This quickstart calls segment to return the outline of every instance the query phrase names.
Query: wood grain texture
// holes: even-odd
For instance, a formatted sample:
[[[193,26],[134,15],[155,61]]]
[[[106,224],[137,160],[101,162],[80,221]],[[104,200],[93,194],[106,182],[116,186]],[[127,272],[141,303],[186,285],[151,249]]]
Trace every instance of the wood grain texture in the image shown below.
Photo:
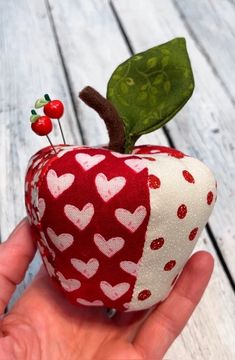
[[[234,21],[235,17],[235,8],[234,3],[229,0],[216,1],[210,0],[200,0],[200,6],[197,6],[198,2],[193,0],[189,6],[187,0],[173,0],[174,5],[178,11],[181,18],[202,53],[206,58],[216,78],[217,77],[228,96],[233,102],[235,106],[235,89],[234,85],[235,81],[235,51],[234,53],[235,35]]]
[[[6,1],[0,1],[0,31],[1,35],[0,50],[1,55],[0,60],[1,95],[0,100],[0,139],[1,143],[0,160],[0,216],[2,241],[6,240],[10,232],[25,214],[24,201],[24,179],[27,163],[30,157],[40,148],[48,145],[47,139],[38,137],[31,131],[29,119],[31,109],[34,105],[35,100],[47,91],[52,97],[56,96],[64,100],[66,112],[63,122],[63,126],[66,138],[70,141],[79,144],[81,141],[76,124],[76,120],[60,60],[47,14],[47,10],[43,1],[20,0],[20,6],[16,6],[15,0]],[[29,268],[25,279],[18,289],[17,295],[19,295],[38,269],[40,261],[37,256]],[[61,138],[57,128],[51,137],[54,143],[61,143]]]
[[[198,158],[207,164],[214,171],[218,184],[218,200],[214,211],[210,219],[210,224],[220,249],[233,276],[235,279],[235,254],[234,250],[235,228],[234,220],[235,208],[235,185],[234,181],[235,171],[235,149],[234,144],[235,122],[235,109],[231,100],[221,85],[220,81],[215,75],[210,65],[186,27],[172,1],[156,2],[148,0],[144,3],[139,0],[126,2],[122,1],[114,1],[115,6],[118,10],[131,42],[136,52],[140,51],[166,41],[173,37],[182,36],[186,38],[194,72],[196,87],[193,96],[187,104],[167,126],[171,136],[176,146],[187,153]],[[190,2],[191,6],[197,6],[195,2]]]
[[[78,117],[86,144],[94,145],[107,143],[108,138],[104,124],[95,112],[77,100],[77,94],[85,85],[91,85],[105,95],[107,81],[116,66],[130,56],[129,51],[108,1],[104,0],[70,0],[69,3],[62,0],[49,0],[49,7],[47,1],[29,0],[21,0],[21,6],[16,8],[14,0],[6,2],[0,1],[0,13],[5,15],[0,17],[1,43],[1,53],[3,89],[0,101],[1,118],[0,123],[1,130],[0,193],[1,203],[0,208],[2,236],[4,240],[12,227],[18,222],[24,213],[23,194],[23,181],[27,160],[37,149],[46,145],[46,141],[37,137],[29,131],[28,122],[29,111],[35,100],[46,91],[51,95],[63,99],[66,109],[63,125],[69,143],[81,144],[77,121]],[[185,35],[190,39],[189,44],[199,88],[195,94],[193,104],[186,106],[181,115],[177,116],[177,125],[169,126],[171,134],[178,147],[203,160],[216,172],[227,171],[225,156],[229,156],[232,165],[233,153],[226,142],[229,128],[220,120],[223,115],[230,125],[231,103],[204,57],[191,38],[171,1],[162,2],[133,0],[125,1],[119,0],[114,3],[136,52],[178,35]],[[235,302],[232,290],[220,264],[206,232],[203,233],[196,248],[209,250],[215,257],[216,265],[212,279],[203,299],[189,323],[166,355],[165,359],[216,359],[229,360],[235,357],[234,341],[235,335],[234,319],[235,315]],[[155,143],[167,145],[167,140],[162,130],[142,137],[138,143]],[[38,258],[30,269],[16,296],[20,293],[34,274],[39,264]],[[230,180],[235,171],[231,166],[228,181],[220,175],[223,186],[231,187]],[[224,102],[226,110],[218,109],[220,95]],[[215,222],[226,203],[221,200]],[[232,212],[225,225],[231,228]],[[60,140],[58,130],[53,138],[55,143]],[[212,133],[214,129],[219,129],[219,133]],[[214,224],[213,229],[218,234]]]
[[[119,63],[126,60],[130,55],[128,48],[120,32],[120,30],[107,0],[94,0],[90,1],[70,0],[69,7],[66,1],[49,0],[49,3],[58,38],[73,92],[81,126],[86,143],[90,145],[104,144],[108,142],[107,132],[103,120],[100,119],[96,112],[77,99],[78,92],[86,86],[92,86],[105,97],[107,83],[112,73]],[[148,135],[142,138],[140,143],[145,143],[152,142],[166,145],[167,141],[161,129],[158,133]]]

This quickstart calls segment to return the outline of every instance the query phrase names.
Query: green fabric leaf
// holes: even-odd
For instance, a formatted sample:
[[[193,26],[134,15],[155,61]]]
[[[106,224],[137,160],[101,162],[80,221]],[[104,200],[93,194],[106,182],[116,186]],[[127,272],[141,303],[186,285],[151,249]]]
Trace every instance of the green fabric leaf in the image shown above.
[[[42,107],[48,103],[50,101],[46,100],[43,96],[42,98],[37,99],[35,103],[35,108],[37,109]]]
[[[186,47],[186,43],[184,38],[176,38],[166,43],[152,48],[144,52],[134,55],[123,63],[119,65],[112,75],[108,83],[107,92],[107,97],[115,107],[124,123],[126,136],[126,148],[133,145],[136,140],[139,136],[150,132],[162,126],[174,116],[185,104],[192,94],[194,87],[194,81],[191,66]]]

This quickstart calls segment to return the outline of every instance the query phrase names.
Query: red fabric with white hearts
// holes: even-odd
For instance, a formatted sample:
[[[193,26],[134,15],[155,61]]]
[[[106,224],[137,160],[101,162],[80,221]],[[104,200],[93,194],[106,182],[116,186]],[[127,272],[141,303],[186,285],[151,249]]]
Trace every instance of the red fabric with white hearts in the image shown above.
[[[147,169],[137,154],[147,154],[146,159],[151,162],[156,161],[150,153],[158,153],[181,159],[186,156],[177,150],[158,146],[139,146],[134,149],[133,154],[123,155],[111,152],[103,148],[77,147],[68,147],[60,146],[56,157],[51,148],[44,148],[31,159],[26,177],[26,206],[29,218],[38,240],[38,246],[48,272],[52,279],[70,301],[74,303],[91,306],[105,306],[123,311],[127,310],[127,306],[131,301],[136,283],[137,269],[143,254],[150,214],[149,187],[156,189],[160,187],[161,180],[154,175],[149,175]],[[139,300],[143,301],[151,295],[151,291],[144,289],[139,294]],[[186,171],[182,174],[188,182],[194,182],[191,174]],[[176,265],[171,261],[164,270],[168,271]],[[155,239],[154,251],[160,243],[160,239]],[[181,206],[178,217],[185,215]]]

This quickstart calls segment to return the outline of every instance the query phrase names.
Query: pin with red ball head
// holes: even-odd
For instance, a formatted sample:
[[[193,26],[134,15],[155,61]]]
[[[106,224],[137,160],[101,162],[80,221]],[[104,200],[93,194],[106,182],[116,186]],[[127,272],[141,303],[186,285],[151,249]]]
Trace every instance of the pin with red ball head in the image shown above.
[[[56,154],[57,154],[56,150],[50,139],[48,135],[52,130],[53,127],[51,119],[47,116],[42,116],[38,115],[36,111],[33,108],[31,111],[30,122],[31,120],[31,128],[37,135],[42,136],[46,136],[55,153]]]
[[[42,98],[38,99],[35,104],[35,108],[38,108],[43,107],[44,114],[52,119],[57,119],[58,121],[59,126],[63,141],[64,144],[67,144],[66,143],[64,135],[61,124],[60,119],[63,115],[64,111],[64,107],[63,103],[59,100],[51,100],[50,96],[47,94],[45,94]]]

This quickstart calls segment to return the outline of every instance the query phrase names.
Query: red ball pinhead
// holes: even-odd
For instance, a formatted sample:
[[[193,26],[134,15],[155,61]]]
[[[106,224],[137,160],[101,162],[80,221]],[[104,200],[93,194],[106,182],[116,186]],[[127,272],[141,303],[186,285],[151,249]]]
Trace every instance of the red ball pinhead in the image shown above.
[[[61,118],[64,112],[64,108],[63,103],[59,100],[52,100],[45,105],[43,110],[44,110],[45,115],[46,115],[53,119],[57,119]]]
[[[42,136],[48,135],[52,130],[52,123],[51,119],[47,116],[39,116],[36,121],[31,124],[31,127],[32,129],[37,135]]]
[[[51,100],[49,95],[47,94],[45,94],[43,99],[46,102],[43,109],[45,114],[46,115],[53,119],[57,119],[64,144],[66,144],[66,143],[62,128],[60,121],[60,119],[62,116],[64,112],[64,107],[63,103],[59,100]]]
[[[37,114],[35,110],[31,110],[31,116],[30,118],[32,131],[33,130],[37,135],[42,136],[46,136],[56,155],[56,151],[55,148],[50,139],[48,135],[52,130],[53,127],[51,119],[47,116],[41,116]]]

